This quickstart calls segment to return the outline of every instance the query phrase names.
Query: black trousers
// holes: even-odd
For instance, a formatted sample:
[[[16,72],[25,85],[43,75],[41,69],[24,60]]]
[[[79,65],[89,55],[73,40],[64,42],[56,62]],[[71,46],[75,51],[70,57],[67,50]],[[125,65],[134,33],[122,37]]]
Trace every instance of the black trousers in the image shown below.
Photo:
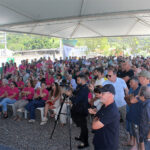
[[[79,127],[81,131],[80,132],[80,136],[79,137],[84,144],[88,144],[88,134],[87,121],[87,117],[86,116],[76,115],[77,116],[73,116],[72,118],[74,122],[77,126],[78,127]]]

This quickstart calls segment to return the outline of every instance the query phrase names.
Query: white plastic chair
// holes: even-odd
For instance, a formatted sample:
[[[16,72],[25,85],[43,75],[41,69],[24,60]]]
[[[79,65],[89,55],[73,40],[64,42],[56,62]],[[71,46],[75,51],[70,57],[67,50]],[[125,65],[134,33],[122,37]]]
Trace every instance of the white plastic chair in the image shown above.
[[[8,104],[8,106],[12,107],[13,113],[14,116],[15,108],[14,104]]]
[[[41,121],[43,121],[44,115],[44,107],[40,107],[36,109],[39,110],[41,114]]]
[[[35,108],[40,111],[41,115],[41,122],[43,120],[44,116],[44,107],[37,107],[39,108]],[[26,120],[27,118],[27,114],[28,112],[25,108],[24,112],[24,116]]]

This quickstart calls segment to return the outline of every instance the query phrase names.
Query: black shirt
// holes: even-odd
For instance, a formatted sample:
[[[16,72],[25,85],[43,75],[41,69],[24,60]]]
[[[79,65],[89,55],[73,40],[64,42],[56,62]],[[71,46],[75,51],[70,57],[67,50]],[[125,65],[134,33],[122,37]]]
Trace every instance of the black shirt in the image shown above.
[[[117,77],[121,78],[125,77],[124,76],[125,71],[119,70],[118,69],[117,76]]]
[[[128,70],[130,71],[124,72],[124,77],[128,76],[129,78],[129,79],[126,83],[128,88],[130,88],[129,82],[130,82],[131,77],[135,76],[134,75],[134,73],[132,69]]]
[[[119,123],[120,117],[118,109],[116,106],[115,102],[106,107],[103,105],[101,109],[98,111],[96,115],[99,119],[104,125],[104,127],[100,129],[96,130],[94,130],[94,137],[93,142],[95,149],[96,150],[116,150],[118,149],[119,137]]]
[[[88,96],[89,90],[86,84],[84,85],[80,85],[76,88],[78,88],[78,90],[75,96],[70,98],[73,104],[75,103],[82,102],[86,104],[88,104]]]

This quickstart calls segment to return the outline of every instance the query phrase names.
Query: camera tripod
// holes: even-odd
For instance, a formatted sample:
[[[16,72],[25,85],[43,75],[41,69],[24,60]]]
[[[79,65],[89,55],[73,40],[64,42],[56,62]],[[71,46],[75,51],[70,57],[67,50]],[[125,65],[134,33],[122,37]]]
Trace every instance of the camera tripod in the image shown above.
[[[71,137],[71,126],[70,122],[71,118],[71,113],[70,108],[71,110],[70,105],[67,101],[67,113],[61,113],[62,108],[66,100],[67,96],[65,95],[64,94],[63,100],[60,107],[57,117],[55,121],[54,127],[51,134],[50,138],[51,140],[53,135],[57,124],[61,114],[66,115],[67,115],[67,121],[69,128],[69,141],[70,143],[69,142],[70,146],[70,150],[72,150]]]

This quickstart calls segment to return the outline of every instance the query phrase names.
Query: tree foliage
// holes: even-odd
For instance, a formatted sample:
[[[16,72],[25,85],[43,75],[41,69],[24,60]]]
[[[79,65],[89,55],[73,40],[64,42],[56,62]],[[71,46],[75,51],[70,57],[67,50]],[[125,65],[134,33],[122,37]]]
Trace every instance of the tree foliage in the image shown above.
[[[101,38],[87,38],[77,39],[77,42],[76,47],[85,46],[87,47],[87,53],[91,52],[95,52],[106,56],[115,55],[139,55],[137,54],[144,55],[150,55],[150,37],[112,37],[108,38],[105,37]],[[60,39],[56,38],[53,38],[45,36],[41,36],[22,34],[17,34],[7,33],[7,48],[11,50],[20,50],[18,51],[25,50],[44,49],[59,48],[60,44]],[[0,42],[0,49],[3,48],[4,48],[4,44],[1,44]]]
[[[106,56],[115,55],[147,55],[149,54],[150,56],[150,37],[120,37],[108,38],[104,37],[106,38],[97,38],[83,39],[79,39],[77,44],[79,45],[77,46],[85,46],[85,44],[88,48],[88,51],[96,52],[102,54]],[[147,53],[144,52],[146,51]]]
[[[60,39],[56,38],[54,38],[43,36],[30,35],[24,34],[9,34],[11,33],[7,34],[7,48],[11,50],[30,50],[39,49],[43,49],[58,48],[59,46]],[[5,47],[2,44],[1,43],[1,48]]]

